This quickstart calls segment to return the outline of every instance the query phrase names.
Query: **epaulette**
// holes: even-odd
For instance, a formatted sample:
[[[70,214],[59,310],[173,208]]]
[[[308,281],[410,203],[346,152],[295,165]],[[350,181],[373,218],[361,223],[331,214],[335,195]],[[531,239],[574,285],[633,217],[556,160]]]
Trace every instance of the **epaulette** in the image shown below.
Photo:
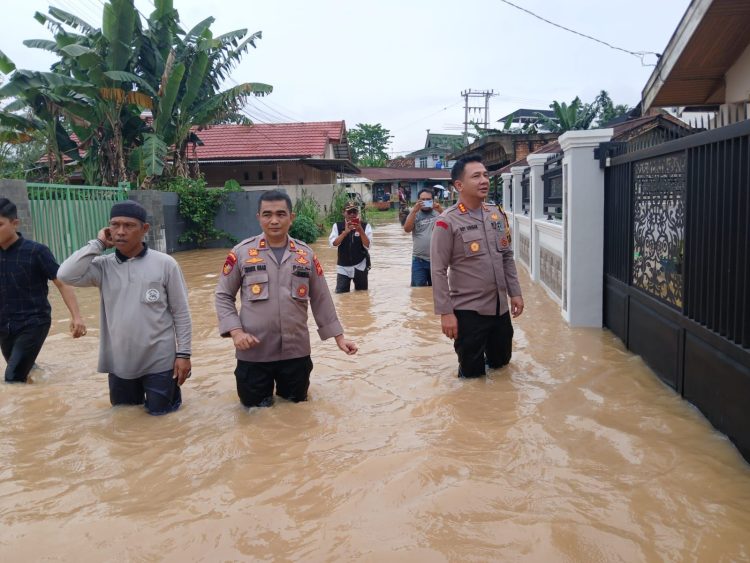
[[[241,246],[248,243],[255,241],[258,237],[258,235],[256,235],[243,240],[237,244],[237,246]]]

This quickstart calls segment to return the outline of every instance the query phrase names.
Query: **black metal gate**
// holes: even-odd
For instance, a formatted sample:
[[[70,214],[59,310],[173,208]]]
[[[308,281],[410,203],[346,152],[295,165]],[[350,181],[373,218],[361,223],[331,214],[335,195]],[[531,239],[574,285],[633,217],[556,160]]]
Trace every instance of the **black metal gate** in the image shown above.
[[[634,352],[642,356],[659,377],[697,407],[720,430],[729,436],[746,458],[750,458],[750,247],[750,120],[690,136],[612,158],[605,174],[604,323]]]

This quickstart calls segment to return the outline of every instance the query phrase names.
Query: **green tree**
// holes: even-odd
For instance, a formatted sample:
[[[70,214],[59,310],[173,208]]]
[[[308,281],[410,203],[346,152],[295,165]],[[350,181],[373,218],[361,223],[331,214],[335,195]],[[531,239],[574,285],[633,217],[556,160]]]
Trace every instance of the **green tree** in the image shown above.
[[[214,38],[209,28],[215,19],[208,18],[186,33],[179,27],[179,16],[171,0],[155,0],[153,12],[144,23],[131,0],[111,0],[104,4],[101,30],[68,12],[51,7],[48,15],[37,13],[34,17],[53,32],[54,40],[26,40],[26,46],[52,51],[59,57],[50,74],[16,70],[0,92],[0,97],[16,97],[20,106],[13,109],[30,108],[33,118],[25,120],[7,109],[0,117],[0,126],[24,135],[46,126],[50,149],[55,155],[58,168],[62,168],[62,153],[80,162],[87,182],[113,184],[119,181],[138,179],[146,186],[161,175],[185,177],[199,173],[187,163],[188,145],[200,142],[196,129],[238,113],[248,96],[269,94],[273,88],[267,84],[247,83],[221,90],[220,85],[243,56],[261,37],[260,31],[249,36],[244,28]],[[0,52],[0,72],[12,72],[12,63]],[[141,118],[144,110],[151,111],[153,119],[148,123]],[[70,131],[78,137],[78,145],[71,140]],[[86,155],[78,156],[79,147]]]
[[[615,105],[612,100],[607,91],[602,90],[595,100],[595,104],[598,106],[598,115],[597,126],[601,127],[610,121],[616,118],[627,114],[632,109],[626,104],[619,104]]]
[[[388,129],[383,128],[381,124],[366,124],[360,123],[348,131],[349,144],[351,148],[353,162],[361,166],[372,167],[377,167],[384,166],[388,158],[386,151],[392,137]]]
[[[572,130],[580,130],[589,129],[597,115],[598,111],[598,104],[584,104],[577,95],[570,104],[563,102],[554,101],[549,107],[554,111],[555,117],[551,118],[537,112],[539,126],[553,132],[561,133]]]

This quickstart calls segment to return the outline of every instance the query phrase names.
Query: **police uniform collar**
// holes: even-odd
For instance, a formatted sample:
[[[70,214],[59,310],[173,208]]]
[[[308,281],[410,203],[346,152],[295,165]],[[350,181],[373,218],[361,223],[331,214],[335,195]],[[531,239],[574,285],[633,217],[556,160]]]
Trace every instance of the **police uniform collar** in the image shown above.
[[[123,263],[131,259],[119,251],[119,249],[115,249],[115,253],[118,263]],[[146,243],[142,243],[143,247],[141,252],[132,258],[139,258],[145,256],[148,250],[148,247]]]

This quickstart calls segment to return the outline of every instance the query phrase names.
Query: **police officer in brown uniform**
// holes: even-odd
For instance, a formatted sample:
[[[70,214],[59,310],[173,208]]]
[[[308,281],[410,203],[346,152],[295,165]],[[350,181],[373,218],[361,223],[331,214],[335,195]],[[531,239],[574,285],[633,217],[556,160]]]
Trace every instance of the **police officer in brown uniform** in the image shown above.
[[[287,236],[294,218],[290,197],[284,192],[273,190],[262,194],[259,200],[258,217],[263,233],[245,240],[233,248],[226,259],[215,294],[220,334],[224,337],[231,336],[236,350],[237,364],[235,372],[238,394],[242,404],[248,407],[273,405],[274,381],[277,395],[294,402],[306,401],[312,367],[310,341],[307,323],[309,305],[312,311],[322,340],[334,337],[339,348],[349,355],[357,353],[357,344],[345,339],[320,263],[308,245]],[[242,297],[239,314],[235,303],[237,291]]]
[[[453,341],[459,362],[459,377],[477,377],[485,375],[485,364],[491,368],[498,368],[507,364],[511,359],[513,330],[510,316],[517,317],[523,312],[524,305],[510,242],[510,231],[507,217],[498,207],[484,203],[489,190],[489,177],[479,155],[467,155],[457,160],[451,172],[452,181],[459,194],[458,203],[445,210],[435,222],[430,251],[435,313],[441,315],[442,332]]]

